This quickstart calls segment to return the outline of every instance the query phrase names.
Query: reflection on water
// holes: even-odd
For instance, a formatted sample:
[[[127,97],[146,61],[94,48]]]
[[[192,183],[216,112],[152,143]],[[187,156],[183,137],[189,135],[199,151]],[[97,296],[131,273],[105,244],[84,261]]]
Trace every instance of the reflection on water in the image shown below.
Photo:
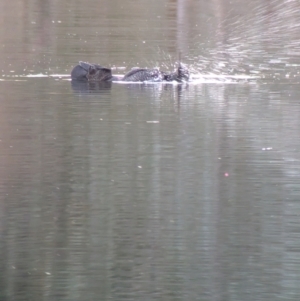
[[[88,93],[93,92],[98,93],[102,93],[111,89],[112,85],[112,82],[108,81],[109,82],[88,82],[76,81],[72,80],[71,83],[72,88],[74,92]]]
[[[70,82],[41,79],[39,83],[34,79],[16,84],[8,102],[4,102],[1,132],[1,267],[2,273],[0,283],[4,297],[15,300],[36,298],[76,300],[85,298],[96,299],[100,295],[107,299],[160,299],[163,295],[167,299],[199,299],[252,300],[253,293],[258,299],[269,300],[298,295],[299,263],[298,223],[299,163],[299,91],[292,86],[272,86],[207,84],[196,86],[128,85],[114,84],[109,93],[94,90],[92,94],[70,93]],[[27,89],[36,83],[36,94]]]
[[[1,3],[4,23],[10,24],[17,7],[20,14],[13,30],[1,31],[3,66],[1,86],[0,153],[0,300],[297,300],[300,296],[299,166],[300,94],[296,76],[291,78],[282,75],[295,70],[298,44],[292,44],[298,36],[297,1],[269,1],[262,5],[259,1],[211,1],[118,2],[96,1],[62,4],[56,1]],[[111,66],[155,65],[171,67],[180,50],[193,68],[202,65],[207,77],[213,72],[211,79],[184,85],[163,84],[75,83],[59,77],[31,78],[22,74],[66,74],[79,59]],[[244,63],[252,70],[259,71],[268,58],[270,71],[275,73],[264,79],[250,80],[246,71],[237,70]],[[244,49],[228,50],[235,36],[241,46],[244,31]],[[254,42],[249,33],[261,32],[258,25],[265,29],[264,38]],[[280,54],[289,60],[283,66],[270,59]],[[217,64],[221,49],[228,53],[225,65]],[[287,27],[285,49],[273,35],[282,36]],[[236,55],[248,52],[257,53],[238,61]],[[157,45],[161,52],[158,59],[154,48],[147,44]],[[236,68],[233,79],[227,76],[231,67]],[[242,17],[253,22],[242,23]],[[279,21],[275,31],[274,20]]]

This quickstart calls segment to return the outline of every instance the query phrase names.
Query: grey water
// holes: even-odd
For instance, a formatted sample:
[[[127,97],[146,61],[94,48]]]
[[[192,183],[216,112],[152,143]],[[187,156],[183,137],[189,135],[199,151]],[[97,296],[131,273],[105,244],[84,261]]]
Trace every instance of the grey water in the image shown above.
[[[159,1],[110,0],[64,1],[13,0],[0,3],[0,52],[2,60],[0,82],[0,300],[225,300],[300,300],[300,87],[299,83],[300,33],[300,5],[298,1],[273,0],[267,1],[228,0],[224,1],[163,0]],[[112,67],[115,73],[124,73],[134,67],[159,67],[164,70],[173,70],[180,52],[183,62],[189,66],[195,80],[187,84],[138,83],[74,83],[69,80],[70,69],[81,60]]]

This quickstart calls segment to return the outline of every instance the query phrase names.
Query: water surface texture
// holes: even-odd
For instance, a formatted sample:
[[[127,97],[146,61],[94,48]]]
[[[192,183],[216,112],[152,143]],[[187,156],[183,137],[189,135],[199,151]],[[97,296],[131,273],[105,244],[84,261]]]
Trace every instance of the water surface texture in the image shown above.
[[[300,45],[300,6],[298,1],[247,1],[243,0],[223,1],[166,0],[158,1],[114,0],[62,1],[14,0],[0,3],[0,52],[2,59],[0,78],[0,300],[71,300],[167,300],[252,301],[300,300],[300,77],[299,73]],[[180,54],[193,73],[193,82],[186,84],[71,83],[68,76],[72,67],[80,60],[97,63],[114,68],[114,73],[122,74],[134,67],[157,67],[172,71]]]

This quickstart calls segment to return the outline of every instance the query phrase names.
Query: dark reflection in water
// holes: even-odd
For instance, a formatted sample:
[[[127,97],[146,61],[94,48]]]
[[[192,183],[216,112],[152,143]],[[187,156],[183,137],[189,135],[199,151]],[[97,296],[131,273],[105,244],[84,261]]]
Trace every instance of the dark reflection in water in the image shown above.
[[[3,27],[15,20],[15,26],[0,32],[3,73],[1,77],[0,164],[0,300],[297,300],[300,296],[300,232],[299,227],[300,163],[300,90],[297,84],[298,18],[298,1],[250,1],[167,1],[157,2],[116,1],[94,1],[69,3],[19,1],[2,3]],[[31,73],[67,73],[78,60],[129,67],[136,65],[167,65],[171,68],[173,60],[179,51],[183,51],[184,59],[190,61],[193,68],[201,66],[206,73],[213,72],[216,79],[211,83],[170,84],[76,83],[56,77],[42,78],[28,78],[20,75]],[[221,75],[235,67],[233,74],[269,71],[267,77],[250,82],[226,81]],[[244,63],[250,67],[249,71],[239,69]],[[284,29],[288,29],[284,40],[274,38],[283,36]],[[20,16],[14,19],[15,11],[20,11]]]
[[[76,81],[72,80],[71,83],[72,88],[74,92],[89,93],[96,93],[101,94],[99,93],[104,93],[110,90],[112,86],[112,82],[94,82]]]

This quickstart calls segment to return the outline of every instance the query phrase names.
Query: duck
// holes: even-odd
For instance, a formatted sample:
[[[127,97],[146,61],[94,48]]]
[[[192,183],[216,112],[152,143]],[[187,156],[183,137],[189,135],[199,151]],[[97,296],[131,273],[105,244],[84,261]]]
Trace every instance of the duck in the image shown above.
[[[133,68],[122,77],[114,76],[111,69],[97,64],[93,64],[86,62],[80,61],[79,64],[74,67],[71,72],[71,79],[78,81],[91,81],[95,82],[112,81],[135,82],[142,82],[146,81],[155,82],[169,82],[174,81],[181,82],[185,82],[189,81],[190,73],[187,67],[183,64],[179,62],[177,69],[173,72],[169,73],[161,71],[156,68],[151,69],[149,68]]]

